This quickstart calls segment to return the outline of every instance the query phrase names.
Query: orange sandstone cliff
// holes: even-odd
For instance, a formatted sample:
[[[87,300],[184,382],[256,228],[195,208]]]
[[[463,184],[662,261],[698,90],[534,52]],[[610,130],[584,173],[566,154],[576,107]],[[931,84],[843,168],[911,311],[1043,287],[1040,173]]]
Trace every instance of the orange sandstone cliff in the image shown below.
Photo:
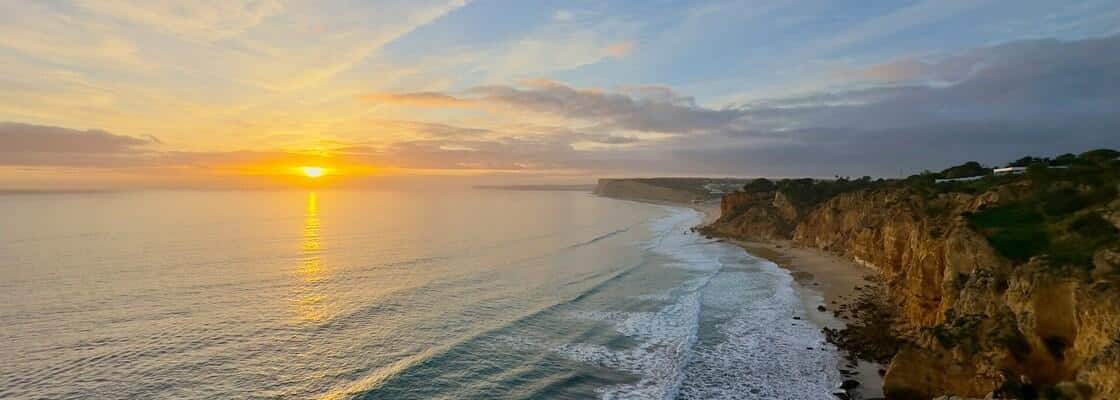
[[[711,234],[750,239],[791,239],[795,244],[836,253],[876,270],[884,280],[890,301],[897,306],[896,328],[907,341],[890,362],[883,389],[890,398],[928,398],[948,394],[983,398],[1007,380],[1024,376],[1053,393],[1072,398],[1120,399],[1120,288],[1116,271],[1120,263],[1120,249],[1112,245],[1094,251],[1091,268],[1070,266],[1040,256],[1016,261],[1001,254],[966,218],[974,213],[1022,201],[1029,191],[1023,181],[996,186],[977,194],[955,192],[932,194],[901,185],[873,185],[833,195],[822,201],[799,201],[774,188],[726,194],[722,199],[720,219],[705,229]],[[1120,199],[1081,213],[1098,213],[1120,230]]]

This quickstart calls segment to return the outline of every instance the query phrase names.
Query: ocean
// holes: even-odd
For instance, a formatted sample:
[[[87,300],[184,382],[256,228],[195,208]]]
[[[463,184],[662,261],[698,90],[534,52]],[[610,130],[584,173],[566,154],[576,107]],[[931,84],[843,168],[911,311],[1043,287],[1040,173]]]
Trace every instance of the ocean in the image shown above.
[[[790,273],[739,248],[689,232],[703,217],[692,209],[603,198],[580,192],[548,191],[452,190],[415,192],[359,191],[270,192],[180,191],[0,195],[0,399],[129,399],[133,398],[242,399],[830,399],[839,382],[837,354],[807,318]]]

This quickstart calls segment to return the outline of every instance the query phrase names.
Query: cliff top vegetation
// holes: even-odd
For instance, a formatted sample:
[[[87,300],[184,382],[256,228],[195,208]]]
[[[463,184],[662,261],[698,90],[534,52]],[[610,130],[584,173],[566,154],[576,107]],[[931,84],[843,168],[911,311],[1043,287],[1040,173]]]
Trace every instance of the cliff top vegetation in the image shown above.
[[[995,202],[973,212],[962,214],[972,228],[981,233],[1000,254],[1014,261],[1022,262],[1038,256],[1045,256],[1055,265],[1091,267],[1093,254],[1103,247],[1120,243],[1116,225],[1120,219],[1118,192],[1120,188],[1120,152],[1110,149],[1097,149],[1078,154],[1066,154],[1051,158],[1026,156],[1005,165],[1027,168],[1024,173],[1001,175],[993,174],[992,169],[974,161],[947,168],[939,172],[928,171],[902,179],[840,178],[830,180],[810,179],[756,179],[745,184],[741,190],[748,193],[771,192],[781,193],[795,206],[801,209],[812,208],[842,193],[860,190],[905,190],[926,199],[957,193],[978,195],[989,192],[1001,193]],[[938,179],[978,177],[972,180],[943,182]]]

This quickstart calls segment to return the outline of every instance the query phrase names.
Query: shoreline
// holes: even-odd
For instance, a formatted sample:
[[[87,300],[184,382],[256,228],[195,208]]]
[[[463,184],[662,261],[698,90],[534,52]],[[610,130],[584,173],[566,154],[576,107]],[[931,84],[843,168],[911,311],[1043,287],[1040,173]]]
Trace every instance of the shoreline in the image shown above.
[[[869,279],[876,274],[874,270],[834,255],[815,249],[794,246],[788,241],[765,241],[742,240],[724,237],[716,237],[740,247],[749,254],[772,262],[791,273],[796,284],[796,290],[811,322],[822,328],[844,329],[852,320],[837,313],[841,308],[851,304],[861,295],[861,288],[879,284]],[[860,385],[848,391],[854,395],[853,399],[873,399],[883,397],[882,387],[883,377],[880,371],[885,371],[886,366],[879,363],[861,360],[854,355],[834,344],[843,362],[838,367],[844,380],[856,380]]]
[[[812,323],[822,329],[844,329],[851,320],[840,315],[837,311],[853,303],[861,295],[860,288],[878,284],[868,278],[877,275],[875,270],[821,250],[794,246],[788,241],[765,241],[743,240],[714,235],[713,238],[738,246],[750,255],[767,260],[790,272],[794,280],[794,288],[804,308],[805,314]],[[883,377],[880,371],[885,371],[886,366],[879,363],[860,360],[853,354],[833,344],[841,361],[837,366],[843,381],[852,380],[859,382],[859,386],[846,390],[855,399],[875,399],[883,397]],[[693,209],[703,215],[702,222],[692,229],[697,230],[714,222],[720,217],[720,203],[719,199],[695,203],[689,203],[603,196],[614,199]]]
[[[822,329],[828,328],[838,330],[845,328],[851,320],[841,316],[837,311],[843,306],[853,304],[860,294],[860,288],[879,284],[870,279],[878,273],[870,268],[821,250],[796,246],[785,240],[764,241],[746,240],[717,236],[716,238],[739,247],[749,254],[769,261],[790,272],[795,282],[795,290],[810,321]],[[860,385],[847,391],[854,395],[852,399],[874,399],[883,397],[883,374],[887,366],[880,363],[860,360],[854,355],[834,344],[842,362],[838,367],[843,380],[856,380]],[[719,202],[708,201],[703,203],[682,205],[700,212],[704,217],[698,228],[714,223],[720,215]]]

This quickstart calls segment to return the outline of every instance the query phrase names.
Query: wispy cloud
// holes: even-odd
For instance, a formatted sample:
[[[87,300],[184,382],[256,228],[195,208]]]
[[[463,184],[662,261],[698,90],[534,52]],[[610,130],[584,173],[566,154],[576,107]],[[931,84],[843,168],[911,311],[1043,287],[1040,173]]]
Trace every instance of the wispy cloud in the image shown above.
[[[200,41],[212,42],[237,36],[259,25],[266,19],[281,13],[284,9],[284,2],[276,0],[233,0],[214,2],[185,3],[176,1],[158,0],[147,1],[113,0],[96,1],[80,0],[75,2],[77,6],[91,13],[127,23],[142,25],[154,30]]]
[[[810,48],[814,51],[820,51],[848,46],[893,34],[905,30],[918,28],[926,24],[945,19],[950,17],[984,5],[988,0],[924,0],[914,4],[866,21],[855,27],[831,36],[827,39]]]
[[[464,107],[470,105],[471,101],[467,99],[462,99],[446,94],[434,92],[414,92],[410,93],[370,93],[360,96],[361,99],[371,102],[398,105],[426,107]]]
[[[499,85],[480,86],[467,89],[461,97],[432,92],[386,94],[377,92],[363,97],[375,99],[392,99],[402,104],[429,107],[440,107],[472,105],[477,107],[502,106],[563,117],[595,124],[595,129],[608,131],[617,129],[652,132],[683,133],[715,130],[726,126],[741,115],[741,111],[733,109],[714,110],[698,106],[693,98],[679,95],[671,89],[663,87],[641,87],[625,92],[614,92],[591,88],[576,88],[554,81],[536,79],[525,81],[519,86]]]

